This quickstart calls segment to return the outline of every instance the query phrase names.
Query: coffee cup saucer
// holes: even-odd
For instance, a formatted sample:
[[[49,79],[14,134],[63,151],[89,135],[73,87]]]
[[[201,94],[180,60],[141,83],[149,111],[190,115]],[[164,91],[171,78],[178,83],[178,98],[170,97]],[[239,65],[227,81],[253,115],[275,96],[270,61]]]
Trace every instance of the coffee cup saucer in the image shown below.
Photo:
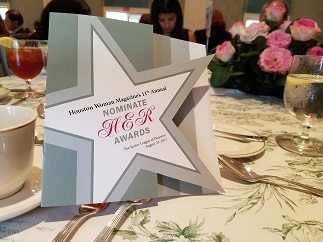
[[[41,198],[42,173],[42,147],[35,147],[34,156],[34,165],[26,181],[23,186],[18,192],[11,196],[0,200],[0,222],[16,217],[25,213],[39,206],[40,206]]]

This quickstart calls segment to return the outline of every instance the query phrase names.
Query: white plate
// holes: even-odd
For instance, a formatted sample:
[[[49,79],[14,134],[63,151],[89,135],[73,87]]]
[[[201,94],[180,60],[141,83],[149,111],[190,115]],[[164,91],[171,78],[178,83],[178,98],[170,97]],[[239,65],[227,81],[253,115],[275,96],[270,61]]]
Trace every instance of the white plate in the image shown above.
[[[253,156],[258,154],[265,150],[265,142],[253,142],[245,143],[237,141],[228,138],[218,137],[222,134],[218,134],[219,136],[215,136],[215,138],[217,154],[225,155],[232,158],[240,158]],[[238,134],[253,135],[257,135],[257,134],[251,131],[237,126],[219,123],[218,123],[214,125],[216,129],[220,129],[226,131]]]
[[[6,88],[2,87],[0,87],[0,100],[5,97],[10,93],[10,90]]]
[[[15,194],[9,197],[0,200],[0,222],[6,220],[16,217],[29,211],[39,206],[40,206],[41,197],[42,169],[41,170],[42,164],[42,147],[38,146],[35,146],[34,165],[31,172],[30,172],[29,176],[22,189]]]

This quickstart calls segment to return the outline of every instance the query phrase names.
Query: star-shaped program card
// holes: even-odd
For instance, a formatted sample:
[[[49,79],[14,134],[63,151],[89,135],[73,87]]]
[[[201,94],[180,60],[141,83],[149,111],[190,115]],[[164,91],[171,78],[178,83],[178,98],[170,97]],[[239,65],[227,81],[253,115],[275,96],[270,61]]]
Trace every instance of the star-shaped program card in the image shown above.
[[[113,20],[91,16],[52,13],[50,22],[46,108],[42,206],[67,205],[138,199],[139,198],[224,192],[221,186],[219,168],[217,162],[212,127],[206,70],[212,56],[205,57],[204,46],[153,34],[152,26]]]

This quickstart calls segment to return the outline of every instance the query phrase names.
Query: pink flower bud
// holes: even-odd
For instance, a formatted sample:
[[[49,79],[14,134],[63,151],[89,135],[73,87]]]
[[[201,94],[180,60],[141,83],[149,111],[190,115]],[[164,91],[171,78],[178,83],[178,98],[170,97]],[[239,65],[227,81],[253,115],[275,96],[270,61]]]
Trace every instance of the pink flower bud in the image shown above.
[[[232,45],[230,41],[226,41],[221,44],[221,45],[217,47],[215,54],[217,58],[224,62],[228,62],[235,52],[235,48]]]
[[[239,36],[245,29],[245,28],[244,24],[240,21],[235,23],[234,23],[232,27],[229,30],[229,31],[233,37],[238,34]]]
[[[280,22],[283,18],[284,14],[286,11],[287,10],[283,7],[279,6],[270,6],[265,9],[266,13],[266,17],[269,21]]]
[[[315,46],[311,48],[307,51],[307,55],[318,56],[323,56],[323,48],[318,46]]]
[[[240,33],[240,40],[243,42],[250,42],[257,38],[259,36],[265,36],[267,35],[269,30],[270,30],[270,27],[263,22],[259,22],[261,23],[253,23],[248,26],[245,30]]]
[[[286,31],[287,27],[293,22],[291,21],[284,21],[280,26],[279,28],[284,31]]]

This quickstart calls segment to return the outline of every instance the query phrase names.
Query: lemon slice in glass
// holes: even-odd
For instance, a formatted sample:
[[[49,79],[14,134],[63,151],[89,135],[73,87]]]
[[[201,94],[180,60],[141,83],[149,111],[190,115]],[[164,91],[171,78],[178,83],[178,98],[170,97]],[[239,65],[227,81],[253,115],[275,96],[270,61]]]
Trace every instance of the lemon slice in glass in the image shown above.
[[[315,79],[313,79],[313,75],[305,74],[299,74],[295,75],[292,75],[294,76],[288,75],[286,79],[286,83],[289,84],[297,85],[310,83],[315,81]]]
[[[14,38],[5,36],[6,37],[0,37],[0,45],[1,45],[8,48],[12,48],[14,45],[14,40],[15,40]]]

